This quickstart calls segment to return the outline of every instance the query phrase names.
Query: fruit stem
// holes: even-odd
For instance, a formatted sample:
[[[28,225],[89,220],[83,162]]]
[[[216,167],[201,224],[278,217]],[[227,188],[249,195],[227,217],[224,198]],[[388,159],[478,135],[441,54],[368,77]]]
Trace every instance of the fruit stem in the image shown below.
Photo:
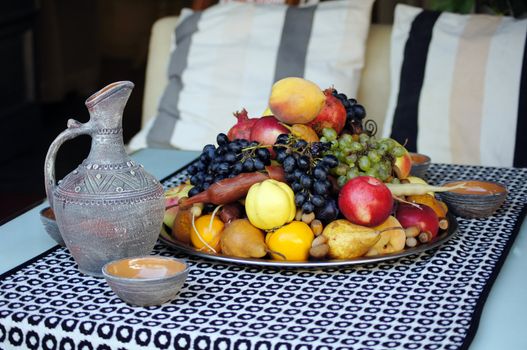
[[[265,249],[267,253],[274,254],[275,254],[279,256],[284,260],[287,260],[285,255],[276,251],[274,251],[266,247]]]
[[[209,224],[208,230],[211,231],[212,231],[212,229],[213,221],[218,211],[223,205],[218,205],[214,210],[212,213],[211,218]]]
[[[242,149],[242,153],[243,152],[256,149],[261,148],[267,148],[271,146],[272,145],[264,145],[258,144],[260,145],[250,146],[246,147]]]
[[[391,227],[385,228],[381,230],[376,230],[377,234],[380,234],[387,231],[396,230],[403,230],[404,232],[404,228],[403,227],[393,226],[395,227]]]
[[[422,210],[421,206],[416,203],[408,201],[397,196],[393,195],[393,198],[398,201],[403,203],[408,204],[417,208],[421,210]]]

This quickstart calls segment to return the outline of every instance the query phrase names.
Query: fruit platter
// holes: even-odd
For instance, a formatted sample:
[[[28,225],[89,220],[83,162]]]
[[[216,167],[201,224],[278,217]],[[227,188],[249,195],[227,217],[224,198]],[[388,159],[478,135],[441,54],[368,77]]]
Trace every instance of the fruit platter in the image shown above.
[[[391,138],[377,138],[375,123],[366,120],[366,110],[358,102],[333,88],[323,90],[316,84],[303,78],[289,77],[278,81],[272,86],[267,109],[260,117],[250,118],[246,110],[234,113],[237,122],[225,132],[217,135],[215,143],[205,145],[199,157],[185,169],[186,178],[184,182],[165,191],[166,209],[160,238],[164,243],[190,254],[224,261],[260,265],[299,266],[327,266],[375,262],[407,256],[437,247],[453,236],[457,230],[457,224],[447,205],[438,194],[464,188],[463,182],[452,186],[431,186],[422,178],[410,175],[413,160],[404,145]]]

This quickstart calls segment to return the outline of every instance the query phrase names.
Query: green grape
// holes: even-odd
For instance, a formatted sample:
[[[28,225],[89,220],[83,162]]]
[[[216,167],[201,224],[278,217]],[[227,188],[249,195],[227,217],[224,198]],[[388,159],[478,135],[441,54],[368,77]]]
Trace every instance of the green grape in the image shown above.
[[[392,152],[391,152],[394,157],[400,157],[404,155],[405,154],[405,150],[404,147],[397,145],[399,146],[395,146],[392,150]]]
[[[359,171],[357,167],[351,167],[346,174],[347,179],[349,180],[355,177],[359,176]]]
[[[392,177],[391,183],[396,184],[400,184],[400,180],[396,177],[394,177],[393,179]]]
[[[348,155],[352,153],[353,153],[350,146],[346,147],[340,149],[342,150],[344,154]]]
[[[340,163],[334,170],[336,175],[341,176],[346,174],[348,170],[348,166],[344,164]]]
[[[366,171],[366,175],[377,178],[379,177],[378,174],[377,170],[373,168],[371,168]]]
[[[371,165],[370,159],[366,156],[361,156],[358,161],[359,168],[364,171],[368,171],[370,169]]]
[[[348,134],[344,134],[339,138],[343,141],[348,144],[351,144],[353,142],[353,138],[352,135]]]
[[[368,156],[371,161],[375,163],[377,163],[381,161],[381,157],[376,150],[371,150],[368,152]]]
[[[339,187],[343,187],[346,183],[349,180],[345,177],[347,176],[339,176],[337,179],[337,183]]]
[[[387,161],[382,161],[379,165],[379,170],[381,170],[389,175],[391,173],[392,165],[391,167],[391,162]]]
[[[384,181],[388,179],[390,175],[390,171],[389,173],[382,165],[378,167],[377,172],[379,179],[384,182]]]
[[[386,146],[386,150],[388,151],[392,149],[395,145],[394,139],[386,138],[381,140],[381,144],[385,144]]]
[[[338,149],[339,146],[338,141],[334,140],[332,141],[331,142],[331,150],[334,150]]]
[[[345,163],[346,157],[347,156],[346,153],[341,150],[339,150],[335,152],[335,156],[336,156],[340,163]]]
[[[370,149],[377,149],[379,146],[379,142],[373,137],[371,137],[369,142],[368,145]]]
[[[368,134],[364,133],[363,133],[359,135],[359,139],[360,143],[364,144],[368,143],[368,142],[370,138]]]
[[[364,148],[362,144],[358,142],[354,142],[350,145],[351,151],[355,153],[357,152],[361,152]]]
[[[342,148],[346,148],[350,147],[352,141],[350,142],[349,140],[342,138],[340,138],[339,141],[339,147]]]
[[[322,132],[323,136],[327,138],[327,140],[332,141],[336,140],[338,135],[337,136],[337,132],[334,129],[330,128],[323,128]]]
[[[322,136],[320,139],[320,142],[324,142],[324,143],[329,141],[326,137]]]
[[[354,153],[350,153],[346,158],[346,163],[349,165],[355,164],[357,161],[357,155]]]
[[[388,144],[384,142],[381,142],[377,150],[380,155],[385,155],[383,154],[389,153],[390,149]]]

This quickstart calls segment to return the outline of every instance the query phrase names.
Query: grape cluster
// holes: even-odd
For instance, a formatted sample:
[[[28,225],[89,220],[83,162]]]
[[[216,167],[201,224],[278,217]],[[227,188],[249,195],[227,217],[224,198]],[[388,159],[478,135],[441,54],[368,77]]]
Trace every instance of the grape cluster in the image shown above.
[[[391,138],[386,138],[378,139],[365,133],[357,135],[345,134],[338,136],[334,129],[324,128],[322,140],[330,142],[331,146],[328,153],[333,154],[338,160],[338,165],[331,170],[332,175],[337,176],[338,185],[341,187],[349,180],[357,176],[366,175],[378,178],[384,182],[398,182],[397,177],[393,176],[393,165],[396,158],[405,154],[405,149]]]
[[[330,169],[337,166],[338,162],[337,158],[329,154],[324,155],[330,148],[330,143],[318,142],[313,142],[309,143],[290,134],[283,134],[278,136],[273,148],[276,153],[276,160],[281,163],[285,173],[285,178],[295,194],[295,205],[305,213],[315,213],[315,217],[321,220],[332,220],[337,217],[338,211],[337,206],[335,201],[332,197],[332,184],[328,176]]]
[[[243,139],[237,139],[230,142],[226,134],[221,133],[217,135],[217,147],[211,144],[205,145],[197,161],[188,167],[187,171],[190,176],[190,183],[194,186],[189,193],[189,198],[207,189],[211,185],[216,182],[227,178],[231,178],[241,173],[252,172],[262,170],[271,163],[271,157],[269,149],[260,147],[257,142],[253,142]]]
[[[364,107],[360,104],[358,104],[356,99],[352,98],[348,98],[344,93],[340,93],[335,89],[333,89],[332,95],[337,98],[343,105],[346,111],[346,125],[345,129],[354,131],[358,127],[362,127],[362,122],[366,115],[366,111]]]

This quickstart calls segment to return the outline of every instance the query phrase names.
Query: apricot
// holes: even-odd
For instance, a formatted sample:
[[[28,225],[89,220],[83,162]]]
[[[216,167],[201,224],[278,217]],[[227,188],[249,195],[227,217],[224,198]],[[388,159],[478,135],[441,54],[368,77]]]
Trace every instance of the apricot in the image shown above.
[[[275,117],[282,122],[289,124],[305,124],[315,119],[324,105],[326,97],[320,88],[314,83],[305,79],[296,77],[289,77],[280,80],[275,83],[272,88],[269,100],[269,107]]]

